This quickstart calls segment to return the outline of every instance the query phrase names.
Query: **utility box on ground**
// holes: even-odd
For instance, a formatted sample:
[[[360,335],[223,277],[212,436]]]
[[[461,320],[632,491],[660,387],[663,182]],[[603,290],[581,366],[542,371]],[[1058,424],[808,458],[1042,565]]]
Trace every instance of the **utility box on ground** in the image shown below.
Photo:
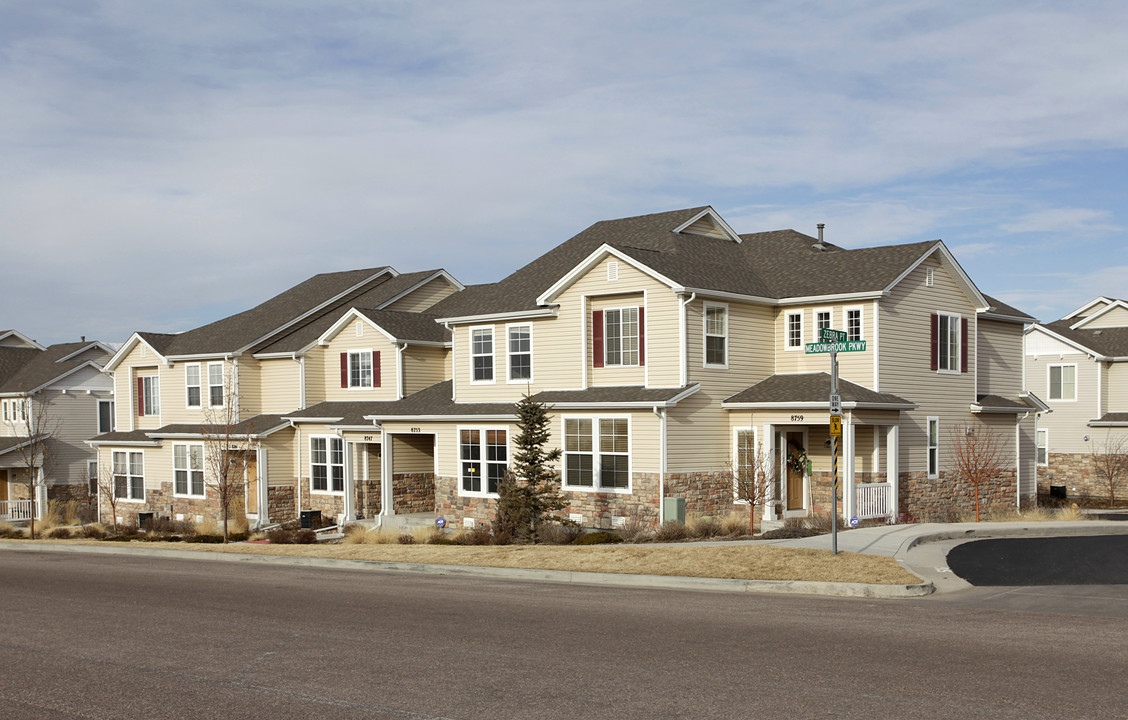
[[[667,521],[675,521],[684,524],[686,515],[685,512],[685,499],[678,497],[667,497],[663,499],[663,507],[664,519]]]

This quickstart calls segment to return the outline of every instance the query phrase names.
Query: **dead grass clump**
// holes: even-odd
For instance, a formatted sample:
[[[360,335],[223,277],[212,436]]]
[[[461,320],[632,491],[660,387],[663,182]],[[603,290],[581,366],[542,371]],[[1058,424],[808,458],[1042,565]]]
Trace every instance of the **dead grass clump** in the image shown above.
[[[719,519],[709,516],[702,516],[690,519],[687,523],[687,529],[691,537],[699,539],[707,539],[716,537],[722,534],[722,525]]]
[[[543,525],[538,528],[536,539],[537,543],[551,545],[566,545],[571,543],[583,533],[583,529],[578,523],[570,522],[557,523]]]
[[[635,518],[630,518],[620,530],[620,534],[626,542],[633,543],[642,543],[654,540],[654,531],[644,523]]]
[[[721,520],[722,534],[729,536],[735,536],[750,535],[748,515],[744,513],[733,512]]]
[[[107,533],[107,529],[99,523],[92,523],[83,526],[80,531],[80,536],[89,539],[100,539],[105,537]]]
[[[398,536],[397,543],[403,545],[411,545],[415,544],[415,538],[412,534],[408,533],[403,533]]]
[[[5,522],[0,524],[0,538],[9,539],[22,538],[26,537],[26,531],[11,524]]]
[[[249,533],[249,523],[245,515],[241,514],[237,514],[229,518],[228,523],[228,527],[229,533],[244,534]]]
[[[685,525],[674,520],[667,520],[654,531],[653,538],[655,542],[671,542],[688,539],[689,532]]]
[[[220,529],[218,523],[213,519],[206,516],[204,520],[196,524],[196,532],[200,535],[216,535],[220,534]]]

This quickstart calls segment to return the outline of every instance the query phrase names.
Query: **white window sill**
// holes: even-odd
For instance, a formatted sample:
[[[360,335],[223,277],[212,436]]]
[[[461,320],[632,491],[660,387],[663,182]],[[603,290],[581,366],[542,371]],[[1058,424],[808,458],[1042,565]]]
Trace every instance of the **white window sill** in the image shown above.
[[[335,496],[344,496],[345,492],[344,490],[339,491],[323,490],[316,490],[311,488],[309,492],[312,495]]]
[[[145,498],[138,499],[126,498],[118,498],[116,502],[122,503],[145,504]]]
[[[500,494],[496,493],[480,492],[467,491],[459,489],[458,497],[465,497],[489,499],[498,499]]]
[[[608,494],[628,495],[633,493],[632,487],[624,488],[610,488],[579,486],[563,486],[562,491],[570,492]]]
[[[180,494],[174,493],[173,497],[177,499],[205,500],[207,495],[200,495]]]

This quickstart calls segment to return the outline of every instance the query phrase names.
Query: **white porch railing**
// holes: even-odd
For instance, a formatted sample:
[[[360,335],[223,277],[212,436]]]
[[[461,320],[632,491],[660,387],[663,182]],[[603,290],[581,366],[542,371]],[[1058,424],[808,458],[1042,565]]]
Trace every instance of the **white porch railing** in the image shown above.
[[[891,516],[893,507],[892,484],[884,481],[884,483],[869,483],[856,485],[856,516],[859,520]]]
[[[35,512],[34,500],[29,499],[24,500],[4,501],[0,501],[0,521],[23,521],[33,519]]]

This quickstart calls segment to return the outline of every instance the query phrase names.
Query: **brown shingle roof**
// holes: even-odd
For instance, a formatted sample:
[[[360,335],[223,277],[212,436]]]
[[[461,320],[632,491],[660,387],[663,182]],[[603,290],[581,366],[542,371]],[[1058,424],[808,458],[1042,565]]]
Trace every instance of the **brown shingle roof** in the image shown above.
[[[438,316],[428,313],[415,313],[398,311],[366,309],[360,308],[360,312],[398,340],[443,343],[451,341],[451,334],[445,327],[437,323]]]
[[[984,294],[984,297],[990,305],[989,312],[1001,315],[1022,318],[1032,323],[1036,322],[1036,318],[1020,310],[991,296]]]
[[[750,403],[826,403],[829,399],[831,376],[827,373],[787,374],[774,375],[724,400],[722,405]],[[909,401],[891,394],[874,391],[852,382],[839,378],[838,383],[838,390],[843,403],[853,403],[891,405],[913,405]]]
[[[687,392],[692,386],[680,388],[646,388],[639,386],[613,386],[611,387],[593,387],[581,390],[563,391],[543,391],[531,397],[531,400],[549,405],[565,403],[595,404],[612,403],[639,403],[643,404],[667,402]]]
[[[454,403],[451,399],[451,381],[444,381],[428,387],[397,401],[373,402],[369,403],[331,402],[320,403],[303,410],[288,414],[286,418],[330,418],[355,419],[360,412],[360,417],[374,417],[378,420],[384,418],[427,416],[447,416],[453,419],[461,416],[496,415],[515,416],[514,403]],[[348,423],[353,424],[368,424],[371,420],[366,420],[362,423]]]
[[[44,385],[90,361],[90,357],[82,357],[59,362],[60,359],[92,345],[92,340],[83,342],[63,343],[50,346],[44,350],[21,350],[23,363],[15,372],[10,372],[0,385],[0,393],[29,392]],[[0,359],[9,354],[15,348],[1,348]],[[100,364],[104,364],[110,357],[108,353],[101,353],[103,356]],[[0,367],[4,361],[0,360]]]
[[[1110,357],[1128,357],[1128,328],[1073,329],[1069,327],[1075,320],[1060,320],[1043,325],[1049,330],[1094,351],[1098,354]]]

